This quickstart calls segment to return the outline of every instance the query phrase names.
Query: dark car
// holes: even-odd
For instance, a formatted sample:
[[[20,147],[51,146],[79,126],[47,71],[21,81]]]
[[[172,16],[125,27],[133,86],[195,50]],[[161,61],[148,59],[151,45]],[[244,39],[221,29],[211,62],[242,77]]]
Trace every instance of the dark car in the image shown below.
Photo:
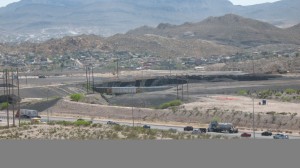
[[[199,130],[203,133],[207,133],[207,129],[205,128],[199,128]]]
[[[193,131],[195,129],[191,126],[186,126],[185,128],[184,126],[184,131]]]
[[[251,137],[251,134],[247,133],[243,133],[242,132],[241,137]]]
[[[31,117],[27,115],[21,115],[20,118],[23,119],[30,119]]]
[[[144,125],[143,128],[145,129],[149,129],[152,128],[148,125]]]
[[[110,125],[120,125],[117,123],[112,121],[108,121],[107,124]]]
[[[273,135],[272,132],[268,131],[264,131],[266,132],[262,132],[261,135],[264,136],[272,136]]]
[[[44,75],[39,75],[38,78],[46,78],[46,76]]]

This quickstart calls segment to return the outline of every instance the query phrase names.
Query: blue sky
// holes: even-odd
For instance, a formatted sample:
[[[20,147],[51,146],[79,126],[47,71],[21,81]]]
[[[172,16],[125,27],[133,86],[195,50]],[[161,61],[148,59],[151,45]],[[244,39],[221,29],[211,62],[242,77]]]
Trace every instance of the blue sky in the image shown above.
[[[233,4],[238,5],[250,5],[262,3],[269,2],[274,2],[279,0],[230,0]],[[20,0],[0,0],[0,7],[5,6],[10,3],[15,2]]]

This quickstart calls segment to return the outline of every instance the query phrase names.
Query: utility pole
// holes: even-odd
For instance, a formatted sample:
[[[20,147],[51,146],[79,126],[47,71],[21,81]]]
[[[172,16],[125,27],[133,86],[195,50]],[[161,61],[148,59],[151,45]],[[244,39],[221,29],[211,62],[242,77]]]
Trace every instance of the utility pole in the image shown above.
[[[177,91],[177,101],[179,99],[178,90],[178,82],[177,73],[176,75],[176,79]]]
[[[254,94],[252,100],[253,98],[253,117],[252,115],[253,123],[253,136],[255,140],[255,112],[254,111],[255,103]]]
[[[133,97],[133,92],[132,95],[132,123],[134,128],[134,111],[133,102],[134,104]]]
[[[182,101],[184,101],[184,84],[183,80],[181,80],[182,84]]]
[[[47,107],[47,124],[49,124],[49,111]],[[47,88],[47,101],[48,103],[49,95],[49,88]]]
[[[10,127],[9,120],[9,106],[8,108],[9,104],[9,100],[8,87],[8,71],[6,68],[5,78],[5,82],[6,96],[6,100],[8,104],[7,109],[7,127],[9,128]]]
[[[169,65],[170,77],[171,75],[171,57],[169,55]]]
[[[119,57],[117,53],[117,78],[119,78]]]
[[[94,74],[94,69],[92,65],[92,74],[93,88],[93,95],[95,92],[95,87]]]
[[[5,82],[5,70],[3,70],[3,79],[2,77],[3,81],[4,89],[3,88],[4,95],[6,95]]]
[[[19,70],[17,67],[17,78],[18,92],[18,114],[19,126],[20,128],[20,103],[21,99],[19,102],[20,97],[19,86]]]
[[[188,75],[186,75],[187,83],[187,101],[189,101],[189,80]]]
[[[87,95],[89,91],[88,86],[89,85],[88,78],[88,67],[86,65],[86,79],[87,83],[86,87]]]
[[[255,140],[255,109],[254,111],[255,105],[255,98],[253,93],[253,100],[252,98],[253,104],[253,118],[252,116],[253,122],[253,137]],[[255,69],[254,64],[254,55],[252,52],[252,64],[253,68],[252,66],[253,70],[253,76],[255,73],[254,67]],[[253,88],[253,92],[254,94],[254,90]]]
[[[88,85],[90,91],[91,83],[91,69],[89,65],[88,68]]]
[[[12,104],[13,110],[13,127],[15,127],[15,109],[14,100],[13,100]],[[12,69],[12,95],[14,99],[14,75],[13,70]]]

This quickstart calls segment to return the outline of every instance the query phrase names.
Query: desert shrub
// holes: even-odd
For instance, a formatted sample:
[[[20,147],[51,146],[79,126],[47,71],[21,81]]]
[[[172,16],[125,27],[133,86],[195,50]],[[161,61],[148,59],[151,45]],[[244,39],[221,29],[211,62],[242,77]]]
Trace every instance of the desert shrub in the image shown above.
[[[71,100],[74,101],[78,102],[84,98],[84,95],[80,94],[74,94],[70,95]]]
[[[216,116],[212,118],[214,119],[211,120],[211,122],[221,122],[221,118],[220,118]]]
[[[273,95],[273,91],[271,90],[265,90],[261,91],[258,93],[258,97],[262,99],[265,99],[272,96]]]
[[[248,92],[245,90],[239,90],[237,94],[243,96],[248,95]]]
[[[123,131],[123,126],[119,125],[115,125],[113,128],[114,130],[118,132]]]
[[[281,97],[282,95],[282,94],[278,92],[278,93],[275,94],[276,97]]]
[[[179,106],[183,103],[179,100],[173,100],[175,101],[171,101],[163,104],[159,106],[159,109],[166,109],[170,107],[174,107]]]
[[[285,92],[286,94],[291,95],[297,93],[297,90],[293,89],[286,89]]]
[[[293,100],[292,99],[291,97],[282,97],[281,100],[285,102],[289,102]]]
[[[275,115],[277,113],[273,111],[272,112],[268,112],[265,114],[270,115]]]
[[[134,140],[139,138],[137,137],[139,137],[137,133],[133,131],[132,131],[127,135],[127,139],[133,139]]]
[[[74,122],[74,125],[77,126],[82,126],[86,127],[91,125],[93,123],[91,121],[79,120],[78,120]]]
[[[2,104],[1,102],[0,109],[2,110],[7,109],[9,107],[9,103],[7,102],[3,102]]]
[[[282,112],[278,114],[282,115],[287,115],[289,113],[284,112]]]

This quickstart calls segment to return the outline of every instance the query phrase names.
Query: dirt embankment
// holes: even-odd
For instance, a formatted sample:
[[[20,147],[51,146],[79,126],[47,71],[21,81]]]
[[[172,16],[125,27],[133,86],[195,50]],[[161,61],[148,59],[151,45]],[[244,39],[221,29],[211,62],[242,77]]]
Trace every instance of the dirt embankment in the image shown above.
[[[252,100],[246,97],[235,97],[213,96],[200,99],[196,102],[184,105],[178,108],[172,108],[164,110],[160,110],[143,108],[133,108],[133,113],[135,120],[143,122],[149,122],[169,124],[180,125],[185,125],[187,124],[197,126],[209,123],[213,119],[218,119],[224,122],[230,122],[239,127],[245,127],[252,128],[252,117],[253,107]],[[267,106],[259,106],[258,103],[259,100],[255,100],[255,124],[257,128],[285,130],[299,130],[300,126],[300,118],[298,112],[299,105],[294,103],[289,103],[270,101]],[[55,105],[48,109],[51,115],[68,116],[76,116],[80,117],[82,116],[94,118],[121,120],[132,120],[132,107],[121,107],[80,103],[74,102],[65,99],[57,102]],[[46,114],[46,110],[42,113]]]

